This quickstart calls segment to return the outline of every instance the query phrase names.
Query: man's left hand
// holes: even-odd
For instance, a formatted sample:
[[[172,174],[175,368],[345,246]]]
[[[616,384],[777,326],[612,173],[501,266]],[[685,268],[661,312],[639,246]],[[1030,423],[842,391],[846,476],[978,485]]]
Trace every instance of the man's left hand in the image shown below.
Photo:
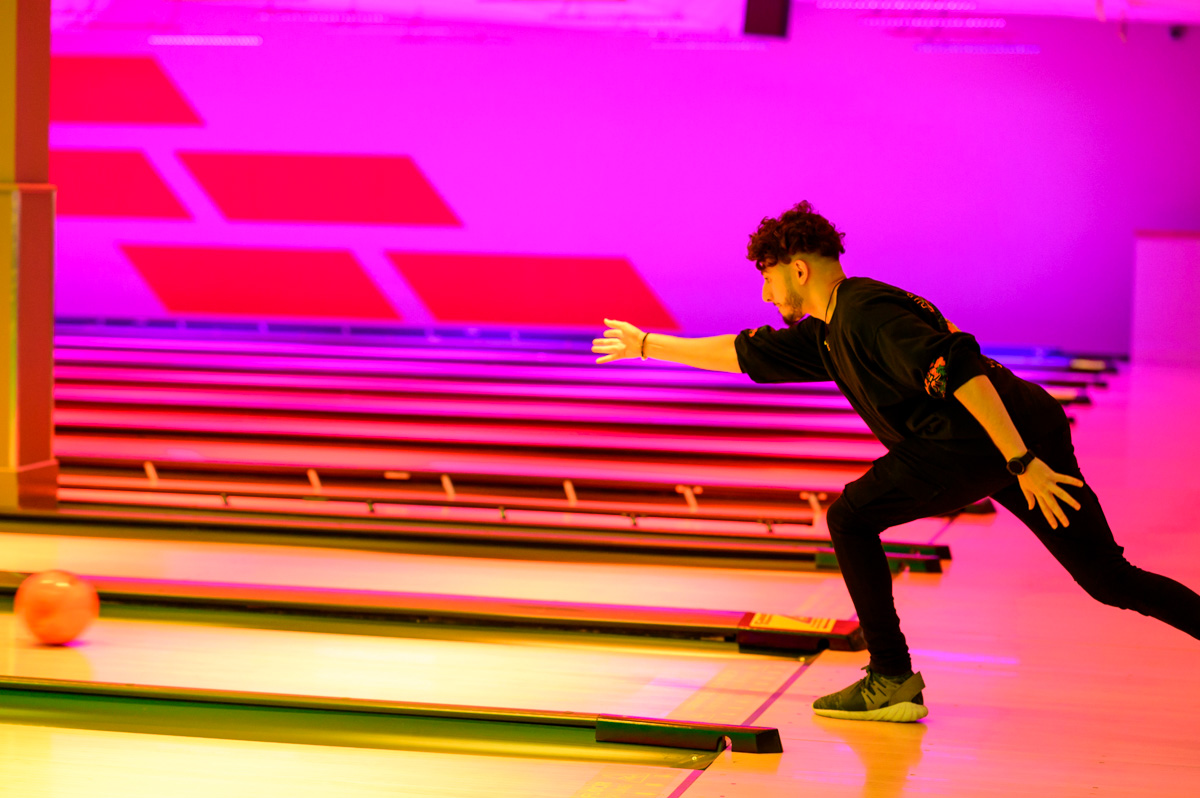
[[[1057,529],[1060,522],[1064,528],[1070,525],[1066,515],[1058,500],[1077,511],[1081,506],[1061,485],[1084,487],[1084,482],[1072,476],[1056,473],[1040,459],[1036,458],[1030,462],[1026,472],[1018,477],[1019,485],[1028,503],[1028,508],[1032,510],[1036,502],[1052,529]]]

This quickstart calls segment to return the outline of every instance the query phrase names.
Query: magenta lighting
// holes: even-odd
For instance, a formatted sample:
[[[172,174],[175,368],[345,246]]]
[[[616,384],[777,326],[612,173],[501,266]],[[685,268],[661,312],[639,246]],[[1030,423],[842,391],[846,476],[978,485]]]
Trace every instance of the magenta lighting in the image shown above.
[[[816,7],[821,10],[920,11],[938,12],[951,11],[975,11],[978,5],[968,0],[818,0]]]
[[[924,54],[961,55],[1037,55],[1041,53],[1041,49],[1038,45],[1024,44],[949,42],[925,42],[914,45],[914,52]]]
[[[962,29],[998,29],[1006,27],[1006,20],[1002,18],[925,17],[870,17],[862,20],[862,24],[867,27],[892,28]]]
[[[50,178],[58,187],[56,311],[62,317],[225,323],[451,324],[494,329],[567,327],[582,335],[628,306],[632,322],[702,336],[775,321],[758,295],[758,272],[744,259],[747,236],[760,219],[806,198],[847,230],[846,268],[929,295],[958,323],[988,344],[1055,346],[1100,353],[1129,351],[1135,231],[1199,227],[1200,127],[1193,98],[1200,95],[1199,37],[1172,39],[1166,26],[1131,20],[1123,43],[1116,27],[1091,20],[1036,17],[980,0],[824,0],[792,3],[788,38],[741,36],[745,2],[670,0],[627,2],[449,2],[316,0],[280,9],[262,0],[215,3],[125,0],[88,6],[52,39]],[[289,273],[305,275],[279,291],[275,281]]]
[[[262,45],[263,41],[262,36],[252,35],[150,35],[147,41],[152,46],[212,46],[235,47],[254,47]]]

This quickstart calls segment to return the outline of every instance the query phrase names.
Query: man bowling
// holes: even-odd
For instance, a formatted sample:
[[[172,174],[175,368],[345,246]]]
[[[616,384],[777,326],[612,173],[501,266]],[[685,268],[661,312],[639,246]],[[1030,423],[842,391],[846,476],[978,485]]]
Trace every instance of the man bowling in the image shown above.
[[[869,650],[865,678],[812,704],[816,714],[841,719],[908,722],[926,717],[921,673],[915,674],[892,596],[892,580],[879,535],[892,526],[953,511],[989,496],[1023,521],[1087,593],[1100,602],[1154,617],[1200,639],[1200,596],[1180,583],[1129,564],[1114,539],[1097,498],[1083,478],[1075,458],[1067,416],[1050,394],[982,355],[974,337],[955,328],[926,299],[869,278],[845,276],[840,260],[844,235],[805,201],[775,218],[765,218],[749,240],[748,257],[763,275],[762,300],[775,304],[788,326],[780,330],[765,326],[738,334],[691,339],[644,332],[625,321],[607,320],[604,337],[592,341],[598,364],[634,357],[671,361],[710,370],[747,374],[757,383],[833,381],[888,451],[862,477],[848,484],[826,514],[830,535]]]

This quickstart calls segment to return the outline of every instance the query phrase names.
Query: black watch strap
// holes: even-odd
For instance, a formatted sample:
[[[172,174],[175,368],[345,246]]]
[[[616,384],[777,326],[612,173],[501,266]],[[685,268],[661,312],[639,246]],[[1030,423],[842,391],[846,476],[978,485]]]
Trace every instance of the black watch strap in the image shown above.
[[[1018,476],[1025,473],[1029,465],[1036,456],[1032,451],[1027,451],[1024,455],[1011,459],[1007,463],[1007,468],[1010,473]]]

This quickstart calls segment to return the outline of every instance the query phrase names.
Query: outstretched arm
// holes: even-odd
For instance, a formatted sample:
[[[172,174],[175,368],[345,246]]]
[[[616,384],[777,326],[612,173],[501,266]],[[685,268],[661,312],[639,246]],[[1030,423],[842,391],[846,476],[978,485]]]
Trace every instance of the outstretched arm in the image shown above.
[[[980,423],[1006,460],[1023,456],[1027,449],[1000,397],[987,375],[979,375],[968,380],[952,394]],[[1060,523],[1065,527],[1070,525],[1065,512],[1059,505],[1059,500],[1078,511],[1080,505],[1060,484],[1082,487],[1084,483],[1074,477],[1056,473],[1041,460],[1035,458],[1029,465],[1027,471],[1017,479],[1031,510],[1037,503],[1052,529]]]
[[[597,363],[606,363],[621,359],[642,357],[643,347],[646,358],[675,362],[707,370],[735,373],[741,373],[734,344],[736,335],[725,335],[702,338],[684,338],[655,333],[647,334],[633,325],[622,321],[604,319],[607,328],[602,337],[592,341],[592,351],[603,356],[597,359]]]

